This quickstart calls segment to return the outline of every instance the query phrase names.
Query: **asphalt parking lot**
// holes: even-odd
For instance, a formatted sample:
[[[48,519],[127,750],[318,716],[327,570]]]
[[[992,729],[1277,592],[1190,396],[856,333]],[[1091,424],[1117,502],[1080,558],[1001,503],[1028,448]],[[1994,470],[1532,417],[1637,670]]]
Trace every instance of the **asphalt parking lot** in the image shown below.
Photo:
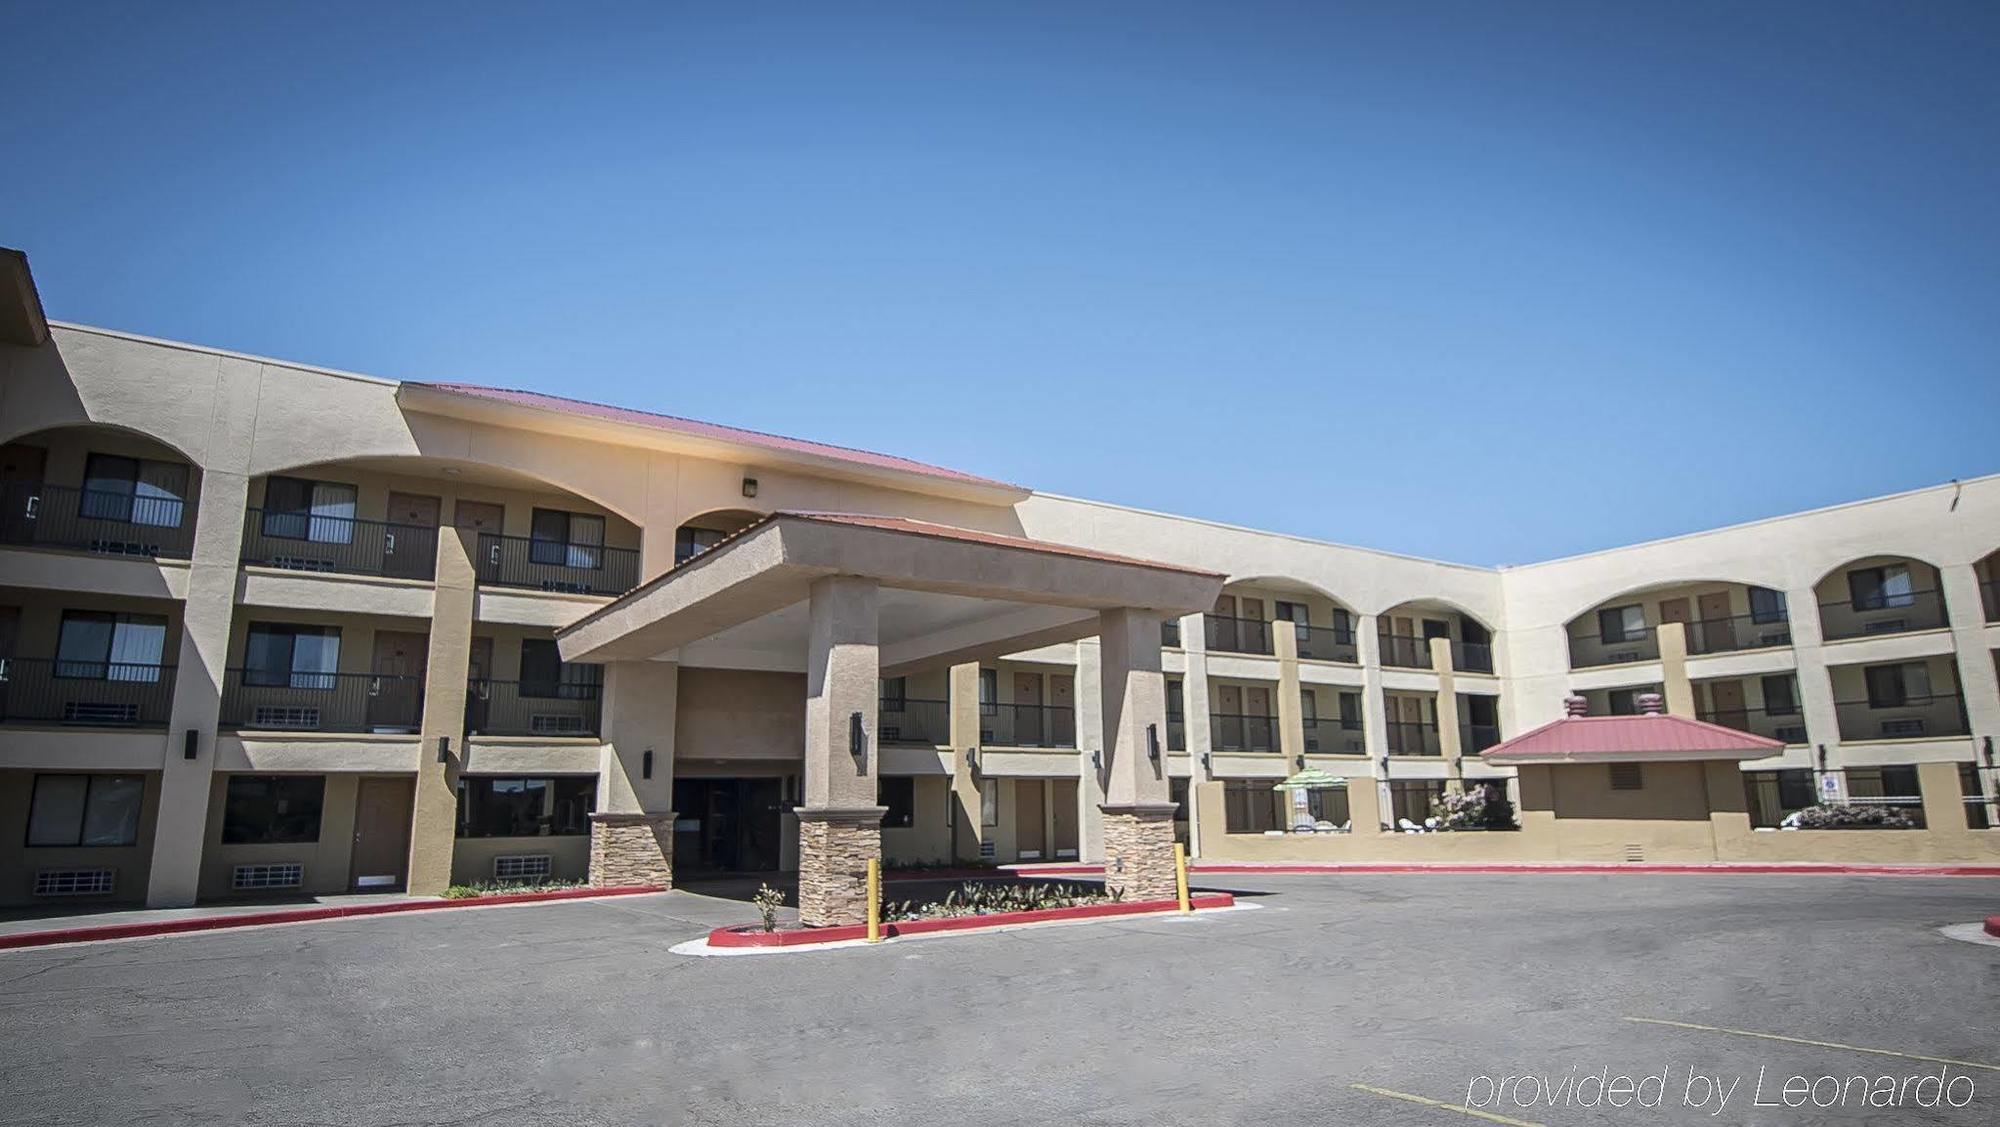
[[[1992,1123],[2000,1120],[2000,1066],[2000,1000],[2000,948],[1947,940],[1934,929],[2000,911],[2000,881],[1940,878],[1409,875],[1216,878],[1201,883],[1251,892],[1256,910],[900,941],[874,948],[698,959],[668,951],[716,925],[753,919],[746,906],[682,893],[529,907],[431,913],[0,953],[0,1124],[447,1124],[902,1123],[962,1122],[1468,1124],[1493,1121],[1414,1101],[1476,1102],[1506,1123]],[[1791,1075],[1847,1082],[1847,1107],[1783,1106],[1782,1083]],[[1533,1084],[1602,1075],[1595,1106],[1576,1106],[1593,1088],[1567,1086],[1570,1104],[1518,1106]],[[1909,1081],[1944,1069],[1967,1106],[1917,1107]],[[1894,1108],[1853,1104],[1855,1074],[1903,1085]],[[1720,1116],[1700,1085],[1691,1076],[1740,1082]],[[1665,1073],[1617,1109],[1602,1089]]]

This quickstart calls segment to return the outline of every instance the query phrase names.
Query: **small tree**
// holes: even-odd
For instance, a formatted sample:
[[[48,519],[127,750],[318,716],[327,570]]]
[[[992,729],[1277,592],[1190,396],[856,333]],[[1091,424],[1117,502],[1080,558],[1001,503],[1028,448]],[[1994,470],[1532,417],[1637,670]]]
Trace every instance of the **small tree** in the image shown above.
[[[775,932],[777,911],[784,904],[784,893],[766,884],[761,885],[753,900],[760,912],[764,932]]]

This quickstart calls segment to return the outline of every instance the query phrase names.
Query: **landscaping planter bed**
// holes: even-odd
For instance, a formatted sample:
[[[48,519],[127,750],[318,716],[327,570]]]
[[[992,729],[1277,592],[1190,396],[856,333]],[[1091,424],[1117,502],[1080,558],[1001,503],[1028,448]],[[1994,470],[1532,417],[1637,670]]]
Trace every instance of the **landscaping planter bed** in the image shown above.
[[[1179,906],[1175,900],[1154,901],[1114,902],[1041,910],[901,921],[883,924],[880,931],[885,938],[1011,926],[1035,923],[1176,912]],[[708,945],[719,948],[786,947],[866,939],[866,924],[813,928],[795,926],[766,932],[758,924],[716,929],[709,934]],[[1235,899],[1228,893],[1204,893],[1191,896],[1191,906],[1196,910],[1232,907]]]

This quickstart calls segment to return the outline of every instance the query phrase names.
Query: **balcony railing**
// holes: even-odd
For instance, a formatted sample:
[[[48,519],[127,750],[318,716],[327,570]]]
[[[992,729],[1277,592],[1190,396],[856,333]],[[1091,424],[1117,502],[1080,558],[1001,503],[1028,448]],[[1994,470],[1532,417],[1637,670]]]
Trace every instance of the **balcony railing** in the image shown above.
[[[1429,639],[1399,634],[1380,634],[1378,637],[1381,649],[1380,664],[1386,667],[1417,669],[1432,669]]]
[[[1911,696],[1896,704],[1877,703],[1866,700],[1836,702],[1836,710],[1840,735],[1843,740],[1925,739],[1964,736],[1970,731],[1962,699],[1956,695]]]
[[[19,658],[0,659],[0,723],[104,727],[160,728],[167,724],[172,700],[175,670],[173,666]]]
[[[409,733],[417,731],[422,719],[423,684],[422,677],[234,669],[226,671],[220,725],[227,728],[355,733]]]
[[[1492,648],[1490,643],[1481,643],[1458,640],[1452,640],[1450,644],[1454,670],[1462,672],[1472,672],[1490,674],[1494,671]]]
[[[429,580],[434,579],[439,529],[435,527],[250,508],[241,555],[243,563],[291,570]]]
[[[595,737],[600,733],[601,687],[596,684],[469,680],[465,722],[467,735],[504,736]]]
[[[1182,644],[1180,619],[1169,618],[1162,621],[1161,628],[1161,643],[1163,647],[1172,648],[1179,648]]]
[[[1500,732],[1497,725],[1462,722],[1460,726],[1460,746],[1461,755],[1474,755],[1500,742]]]
[[[190,558],[193,539],[193,504],[179,499],[142,496],[33,483],[10,483],[0,487],[0,543],[75,549],[109,555],[183,559]]]
[[[1642,631],[1621,636],[1607,636],[1600,633],[1570,634],[1569,639],[1571,668],[1576,669],[1655,660],[1660,656],[1655,628],[1647,627]]]
[[[1984,613],[1984,621],[1991,623],[2000,622],[2000,578],[1983,582],[1980,586]]]
[[[1791,646],[1792,639],[1788,616],[1769,616],[1741,615],[1731,617],[1690,621],[1684,624],[1688,653],[1695,655],[1712,654]]]
[[[576,594],[618,596],[638,585],[640,553],[635,550],[480,533],[476,569],[481,584]]]
[[[1305,752],[1313,754],[1366,754],[1366,747],[1362,723],[1357,719],[1351,720],[1330,717],[1304,720]]]
[[[1300,658],[1351,664],[1359,663],[1358,647],[1352,630],[1293,624]]]
[[[1823,603],[1820,608],[1823,636],[1828,641],[1941,628],[1947,624],[1945,603],[1941,592],[1936,589],[1903,593],[1883,594],[1867,599]]]
[[[1219,752],[1274,752],[1279,750],[1275,717],[1226,714],[1211,714],[1211,750]]]
[[[1268,655],[1274,653],[1271,631],[1272,624],[1265,621],[1208,614],[1204,618],[1207,648],[1212,651],[1220,652]]]
[[[895,699],[884,698],[878,702],[878,729],[880,742],[884,744],[907,744],[933,747],[950,743],[950,705],[948,701],[909,698]]]
[[[1390,722],[1385,725],[1388,754],[1398,756],[1440,756],[1442,751],[1438,730],[1434,724],[1413,722]]]
[[[1708,710],[1699,714],[1701,720],[1736,730],[1781,741],[1787,744],[1803,745],[1808,742],[1806,723],[1802,711],[1795,706],[1788,709],[1772,710],[1764,708],[1749,708],[1729,710]]]
[[[1166,735],[1168,751],[1187,751],[1185,720],[1183,715],[1169,713],[1166,722]]]
[[[987,703],[980,706],[981,746],[1040,748],[1076,748],[1075,716],[1073,708],[1062,706]]]

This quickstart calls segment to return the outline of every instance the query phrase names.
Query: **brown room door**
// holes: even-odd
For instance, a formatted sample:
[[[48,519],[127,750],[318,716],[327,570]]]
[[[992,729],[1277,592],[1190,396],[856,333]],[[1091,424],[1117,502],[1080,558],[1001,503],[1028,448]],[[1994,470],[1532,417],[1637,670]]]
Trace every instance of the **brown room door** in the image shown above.
[[[370,727],[375,730],[415,730],[420,724],[422,683],[427,657],[427,634],[378,631],[375,636],[372,670],[374,676],[369,686],[368,710]]]
[[[1262,687],[1252,687],[1244,689],[1245,743],[1248,748],[1259,751],[1277,750],[1277,746],[1271,710],[1270,691]]]
[[[1729,726],[1736,726],[1746,719],[1745,691],[1740,680],[1724,680],[1708,683],[1708,689],[1711,707],[1710,714],[1714,722]]]
[[[1054,830],[1053,850],[1055,859],[1073,859],[1079,856],[1078,783],[1076,779],[1055,779],[1049,784]]]
[[[1698,605],[1701,625],[1697,628],[1703,637],[1700,652],[1713,652],[1733,648],[1734,642],[1728,592],[1715,592],[1699,596]]]
[[[384,575],[397,577],[425,579],[434,577],[436,554],[435,535],[421,530],[435,530],[440,523],[441,501],[437,497],[391,492],[388,498],[388,522],[394,526],[385,532]]]
[[[358,891],[387,891],[403,887],[406,877],[413,796],[413,780],[408,778],[380,777],[359,778],[356,800],[354,842],[350,861],[351,888]]]
[[[491,689],[489,682],[493,675],[493,639],[489,637],[474,637],[471,641],[468,664],[468,688],[465,726],[468,734],[485,730],[488,724]]]
[[[1056,746],[1075,746],[1074,677],[1070,674],[1051,674],[1049,678],[1049,710],[1048,714],[1051,743]]]
[[[471,533],[499,535],[503,533],[504,507],[496,503],[460,499],[454,503],[453,527]],[[498,574],[498,541],[482,545],[480,535],[468,535],[468,551],[472,552],[475,574],[483,580],[490,580]]]
[[[1015,729],[1015,741],[1018,746],[1041,746],[1044,742],[1041,682],[1041,675],[1036,673],[1016,672],[1014,677],[1013,694]]]
[[[1043,859],[1046,846],[1045,821],[1045,791],[1043,781],[1038,779],[1019,779],[1015,783],[1017,855],[1023,860]]]

